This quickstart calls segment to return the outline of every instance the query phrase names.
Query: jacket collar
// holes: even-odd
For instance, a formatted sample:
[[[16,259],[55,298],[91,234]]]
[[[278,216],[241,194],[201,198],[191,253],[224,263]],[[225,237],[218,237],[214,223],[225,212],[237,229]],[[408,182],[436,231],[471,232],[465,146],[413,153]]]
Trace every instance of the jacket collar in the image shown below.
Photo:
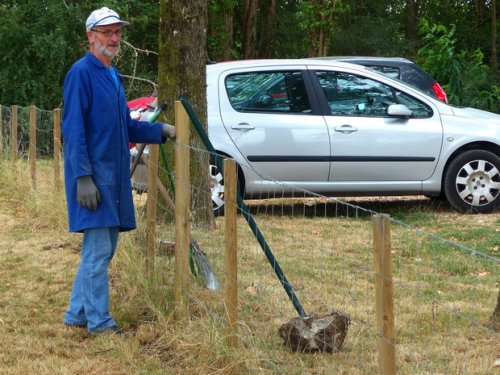
[[[99,60],[94,54],[89,51],[87,51],[85,55],[85,57],[89,59],[94,65],[96,67],[102,69],[107,69],[108,67]],[[114,64],[112,64],[111,67],[114,68]]]

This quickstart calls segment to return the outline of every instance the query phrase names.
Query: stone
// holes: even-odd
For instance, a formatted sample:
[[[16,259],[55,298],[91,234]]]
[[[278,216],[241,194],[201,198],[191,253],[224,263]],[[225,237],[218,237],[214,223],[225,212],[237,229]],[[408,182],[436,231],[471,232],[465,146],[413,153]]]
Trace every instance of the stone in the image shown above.
[[[314,314],[303,317],[296,317],[281,326],[278,331],[280,336],[284,341],[284,345],[292,349],[293,351],[311,353],[320,351],[323,352],[336,352],[340,351],[346,336],[351,319],[346,314],[333,310],[331,314],[321,315]]]

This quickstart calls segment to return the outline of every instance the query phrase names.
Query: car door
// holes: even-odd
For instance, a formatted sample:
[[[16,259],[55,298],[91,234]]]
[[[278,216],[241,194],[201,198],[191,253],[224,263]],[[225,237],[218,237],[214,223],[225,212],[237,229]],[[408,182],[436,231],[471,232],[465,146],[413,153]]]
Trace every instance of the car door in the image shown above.
[[[431,177],[438,161],[442,143],[442,127],[438,112],[429,105],[411,95],[373,78],[347,72],[316,71],[315,75],[326,97],[331,114],[325,117],[329,130],[332,146],[332,160],[330,174],[330,180],[346,187],[349,191],[356,191],[359,181],[363,186],[360,190],[383,191],[389,181],[392,189],[404,191],[409,190],[417,191],[421,189],[421,181]],[[410,118],[392,117],[387,114],[388,107],[394,104],[404,104],[413,112]]]
[[[220,113],[225,129],[241,154],[252,168],[265,178],[260,181],[264,185],[269,183],[266,178],[292,183],[307,181],[328,181],[330,164],[330,142],[328,129],[323,117],[314,110],[302,73],[303,67],[280,67],[276,69],[265,67],[264,68],[232,69],[223,73],[219,79]],[[252,191],[259,190],[253,186]]]

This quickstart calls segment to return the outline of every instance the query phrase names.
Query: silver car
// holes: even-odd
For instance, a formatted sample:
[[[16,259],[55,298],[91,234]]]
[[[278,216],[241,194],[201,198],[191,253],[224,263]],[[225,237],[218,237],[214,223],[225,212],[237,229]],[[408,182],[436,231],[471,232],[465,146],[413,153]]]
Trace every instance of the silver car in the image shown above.
[[[455,209],[464,212],[491,212],[500,208],[500,115],[470,108],[457,108],[436,99],[419,90],[363,66],[332,60],[299,59],[295,60],[246,60],[207,65],[208,128],[210,140],[220,156],[234,158],[238,164],[240,193],[248,198],[293,194],[298,189],[332,196],[387,195],[424,195],[445,197]],[[222,214],[224,207],[224,189],[222,176],[212,161],[210,168],[212,199],[215,216]],[[135,187],[144,189],[136,177]]]
[[[291,193],[297,188],[331,196],[388,195],[415,195],[444,196],[455,209],[464,212],[490,212],[500,208],[500,115],[470,108],[453,107],[403,83],[385,76],[363,66],[335,61],[301,59],[297,60],[253,60],[218,63],[207,66],[207,85],[209,137],[219,155],[234,158],[239,165],[240,192],[247,197],[261,197],[277,191],[283,194]],[[215,214],[223,213],[224,197],[223,181],[216,168],[211,165],[212,193]]]

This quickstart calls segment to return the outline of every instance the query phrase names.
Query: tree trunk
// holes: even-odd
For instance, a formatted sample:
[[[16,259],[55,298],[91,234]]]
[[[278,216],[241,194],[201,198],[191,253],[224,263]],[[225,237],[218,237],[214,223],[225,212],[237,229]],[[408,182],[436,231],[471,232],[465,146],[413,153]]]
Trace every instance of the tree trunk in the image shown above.
[[[478,29],[479,29],[483,22],[484,4],[484,0],[474,0],[476,17],[476,24]]]
[[[256,19],[258,4],[258,0],[245,0],[244,16],[243,27],[243,59],[250,59],[255,58],[256,34]]]
[[[235,2],[226,2],[218,3],[208,9],[208,17],[209,33],[210,37],[209,58],[215,61],[225,61],[230,60],[234,57],[231,53],[234,49],[233,13],[234,13]]]
[[[226,12],[224,15],[224,29],[227,36],[223,41],[221,45],[223,49],[223,61],[231,60],[232,56],[231,57],[230,52],[233,47],[233,10],[230,12]]]
[[[173,104],[183,93],[188,99],[206,131],[207,127],[206,74],[207,51],[206,53],[207,4],[206,0],[160,0],[160,22],[158,72],[159,86],[159,102],[167,100],[169,104],[166,121],[174,122]],[[200,224],[211,224],[213,219],[208,176],[209,154],[195,151],[191,155],[191,163],[192,205],[191,209],[193,221]],[[195,149],[200,149],[204,148],[196,133],[192,132],[191,145]],[[173,158],[172,142],[168,142],[168,158]]]
[[[311,0],[311,6],[310,4],[311,14],[310,13],[309,45],[308,56],[312,57],[317,56],[326,56],[328,52],[330,37],[332,33],[333,23],[338,1],[336,0]]]
[[[491,68],[493,73],[495,74],[498,68],[497,51],[497,30],[498,8],[497,6],[498,0],[492,0],[492,7],[491,24],[492,28],[491,35],[491,49],[492,47],[491,56]],[[498,310],[498,304],[497,306],[497,312]]]
[[[265,2],[266,7],[265,11],[264,9],[265,21],[260,31],[261,36],[260,39],[259,58],[272,58],[276,56],[274,56],[276,36],[276,0],[269,0]]]
[[[412,43],[412,45],[416,45],[418,33],[418,0],[406,0],[406,21],[407,19],[406,26],[405,35],[406,39]]]
[[[309,32],[309,44],[308,57],[314,57],[321,56],[320,52],[320,48],[319,39],[320,39],[318,26],[319,20],[320,15],[316,12],[314,10],[321,6],[321,0],[311,0],[311,8],[313,9],[312,16],[315,18],[311,22],[311,26]]]

